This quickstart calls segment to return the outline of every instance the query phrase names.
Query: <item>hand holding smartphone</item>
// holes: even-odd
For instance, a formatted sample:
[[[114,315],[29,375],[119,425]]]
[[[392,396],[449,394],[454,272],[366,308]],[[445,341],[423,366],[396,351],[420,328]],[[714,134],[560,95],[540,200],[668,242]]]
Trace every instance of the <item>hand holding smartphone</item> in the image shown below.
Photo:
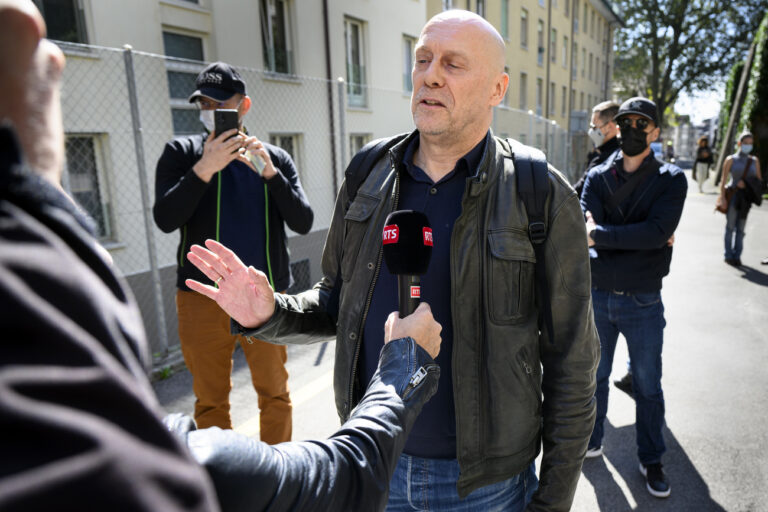
[[[215,136],[216,137],[225,132],[232,129],[239,129],[239,118],[238,111],[234,109],[216,109],[214,112]]]

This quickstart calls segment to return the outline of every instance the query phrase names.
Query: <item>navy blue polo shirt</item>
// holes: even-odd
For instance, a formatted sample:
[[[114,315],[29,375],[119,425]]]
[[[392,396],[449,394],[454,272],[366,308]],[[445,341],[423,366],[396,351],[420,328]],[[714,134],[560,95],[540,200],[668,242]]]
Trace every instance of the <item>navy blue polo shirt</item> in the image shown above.
[[[398,209],[420,211],[425,213],[432,227],[434,244],[428,272],[421,277],[421,300],[428,303],[437,322],[441,323],[441,348],[437,360],[441,368],[438,391],[424,407],[415,424],[406,443],[404,453],[425,458],[456,458],[456,430],[451,358],[453,341],[451,305],[450,242],[453,226],[461,211],[461,203],[468,179],[474,176],[483,154],[486,137],[458,162],[454,169],[437,183],[433,182],[422,169],[413,164],[413,157],[419,145],[419,138],[415,137],[407,147],[403,163],[406,171],[400,174],[400,191]],[[363,382],[369,382],[377,368],[379,355],[384,339],[384,325],[389,313],[398,310],[398,279],[388,271],[386,265],[382,263],[366,321],[361,351]]]

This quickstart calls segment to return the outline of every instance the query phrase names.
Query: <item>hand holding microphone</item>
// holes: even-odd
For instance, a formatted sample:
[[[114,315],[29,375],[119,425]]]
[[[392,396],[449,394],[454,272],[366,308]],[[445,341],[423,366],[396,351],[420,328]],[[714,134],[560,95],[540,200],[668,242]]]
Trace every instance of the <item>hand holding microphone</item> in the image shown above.
[[[399,210],[391,213],[386,219],[383,234],[383,242],[384,260],[391,274],[398,275],[399,316],[403,318],[414,312],[420,301],[421,293],[420,276],[426,273],[429,264],[433,244],[432,231],[425,213],[408,210]]]

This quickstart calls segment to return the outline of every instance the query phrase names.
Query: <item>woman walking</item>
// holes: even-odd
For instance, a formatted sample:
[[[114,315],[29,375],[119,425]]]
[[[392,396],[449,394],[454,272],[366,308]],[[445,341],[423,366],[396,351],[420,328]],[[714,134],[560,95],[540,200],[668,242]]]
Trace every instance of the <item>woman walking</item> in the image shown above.
[[[753,137],[751,133],[745,131],[740,137],[738,143],[738,150],[736,154],[728,156],[724,163],[720,191],[721,201],[725,198],[726,182],[728,182],[728,188],[733,188],[734,192],[731,199],[726,216],[727,221],[725,232],[725,250],[724,257],[726,263],[735,266],[742,266],[740,258],[743,247],[744,230],[746,219],[751,203],[748,193],[746,180],[750,177],[756,177],[762,181],[759,160],[755,157],[750,156],[753,146]]]
[[[708,144],[708,140],[707,136],[703,136],[698,139],[697,145],[698,145],[693,173],[699,188],[700,193],[703,193],[703,183],[707,180],[709,172],[709,167],[713,162],[713,157],[711,149]]]

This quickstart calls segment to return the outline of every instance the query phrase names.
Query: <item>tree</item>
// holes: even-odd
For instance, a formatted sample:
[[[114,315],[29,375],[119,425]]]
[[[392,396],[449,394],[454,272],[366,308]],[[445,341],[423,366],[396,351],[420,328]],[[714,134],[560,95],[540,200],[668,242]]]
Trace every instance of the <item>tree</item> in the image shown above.
[[[742,59],[768,6],[768,0],[743,0],[737,3],[729,0],[619,0],[619,7],[624,16],[626,28],[619,31],[616,39],[615,80],[622,94],[647,96],[656,103],[661,117],[660,122],[664,127],[664,113],[669,105],[673,105],[681,92],[691,92],[711,89],[714,83],[722,81],[736,61]]]

